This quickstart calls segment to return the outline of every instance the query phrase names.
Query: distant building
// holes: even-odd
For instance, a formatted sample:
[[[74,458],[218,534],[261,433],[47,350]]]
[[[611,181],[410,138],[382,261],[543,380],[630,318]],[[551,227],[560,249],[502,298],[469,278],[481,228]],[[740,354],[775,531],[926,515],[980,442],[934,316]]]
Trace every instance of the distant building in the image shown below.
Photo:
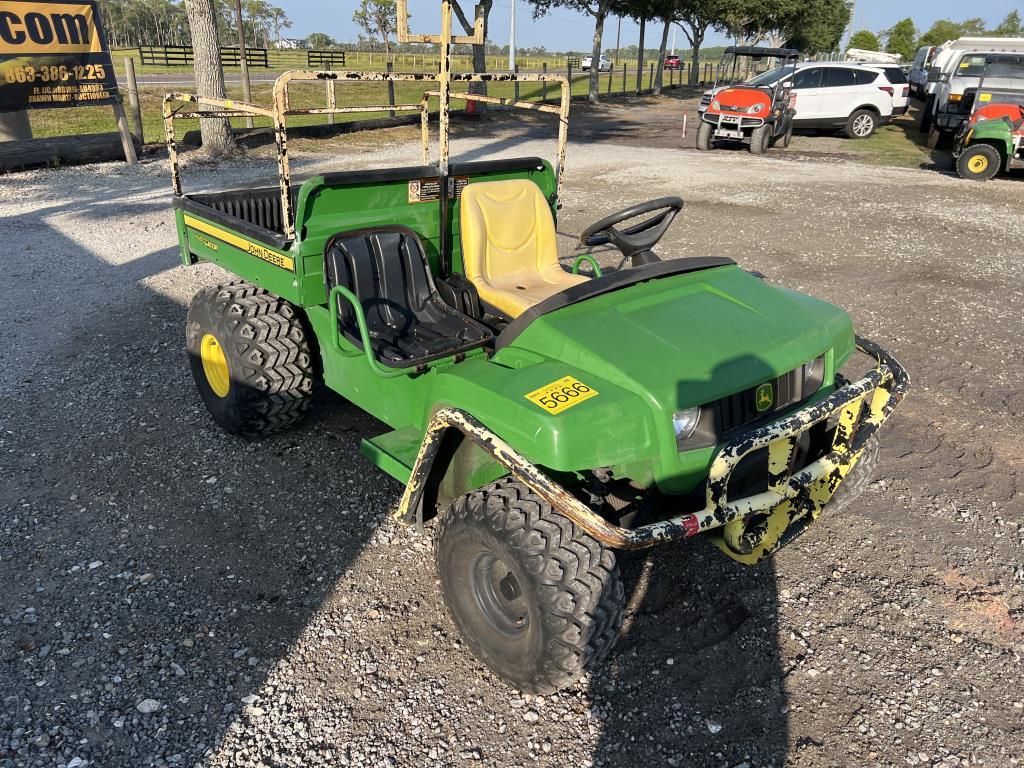
[[[292,50],[299,49],[304,47],[304,41],[299,39],[283,38],[273,42],[273,47],[280,50]]]

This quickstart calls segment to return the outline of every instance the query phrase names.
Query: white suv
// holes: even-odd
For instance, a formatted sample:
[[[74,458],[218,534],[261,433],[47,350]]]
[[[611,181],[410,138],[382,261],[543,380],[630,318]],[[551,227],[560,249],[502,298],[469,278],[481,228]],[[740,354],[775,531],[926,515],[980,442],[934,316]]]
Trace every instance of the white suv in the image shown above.
[[[602,54],[599,59],[598,66],[598,72],[608,72],[612,71],[612,63],[606,56]],[[593,56],[585,56],[581,62],[581,71],[589,71],[592,65]]]
[[[772,69],[748,81],[748,85],[771,86],[782,76],[784,85],[788,84],[796,98],[794,123],[796,128],[842,128],[850,138],[865,138],[873,134],[879,125],[889,122],[894,114],[904,110],[907,102],[903,84],[892,84],[887,77],[885,65],[870,65],[847,62],[807,62],[797,65],[795,72],[792,67]],[[698,111],[703,111],[711,100],[712,92],[706,92]]]

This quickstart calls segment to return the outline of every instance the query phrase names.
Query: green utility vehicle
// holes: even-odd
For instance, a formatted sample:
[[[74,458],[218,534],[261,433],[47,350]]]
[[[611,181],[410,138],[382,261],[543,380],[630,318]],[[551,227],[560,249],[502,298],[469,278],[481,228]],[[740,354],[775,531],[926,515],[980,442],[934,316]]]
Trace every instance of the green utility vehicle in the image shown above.
[[[523,692],[549,692],[569,685],[608,654],[621,627],[625,595],[614,552],[704,536],[741,563],[756,564],[865,486],[877,455],[877,431],[908,391],[904,369],[876,344],[856,338],[849,316],[830,304],[767,282],[724,257],[659,258],[651,251],[684,205],[678,197],[659,198],[607,217],[582,232],[585,245],[613,244],[630,265],[603,275],[588,253],[569,272],[559,263],[555,228],[567,133],[569,93],[566,79],[551,75],[457,75],[443,58],[438,75],[291,71],[275,83],[273,109],[171,93],[164,104],[183,263],[214,262],[239,278],[198,292],[188,312],[186,341],[196,385],[213,418],[232,433],[256,438],[297,423],[319,382],[388,424],[388,432],[362,441],[364,457],[406,486],[395,516],[401,524],[418,526],[435,517],[437,567],[444,600],[469,647],[497,675]],[[318,174],[293,187],[287,153],[288,83],[297,80],[332,84],[389,79],[435,86],[420,103],[383,108],[421,112],[425,153],[431,98],[439,104],[440,160],[413,167]],[[272,118],[278,141],[280,184],[276,187],[185,195],[181,189],[172,127],[191,102],[208,115],[260,114]],[[558,162],[529,157],[448,164],[449,105],[452,98],[503,103],[559,115]],[[452,92],[452,82],[517,79],[560,84],[561,102],[549,105]],[[441,0],[442,34],[402,39],[449,44],[480,42],[483,35],[453,37],[448,0]],[[848,382],[838,373],[859,350],[872,359],[865,373]],[[323,113],[366,109],[337,106],[333,96]],[[399,29],[404,29],[405,2],[399,1]]]
[[[983,182],[1011,168],[1024,166],[1024,56],[1013,54],[988,54],[977,90],[973,94],[971,116],[963,124],[956,138],[953,152],[959,174],[962,178]]]

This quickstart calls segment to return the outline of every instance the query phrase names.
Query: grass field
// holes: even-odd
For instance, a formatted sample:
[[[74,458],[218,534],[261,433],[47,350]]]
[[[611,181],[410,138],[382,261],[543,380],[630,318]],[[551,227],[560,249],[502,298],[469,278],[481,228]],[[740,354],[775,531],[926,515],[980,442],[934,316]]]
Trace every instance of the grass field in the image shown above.
[[[307,51],[303,50],[269,50],[268,54],[269,68],[253,67],[254,72],[279,72],[291,69],[308,69]],[[130,56],[135,59],[137,72],[151,74],[168,74],[188,71],[187,67],[153,64],[141,65],[138,48],[111,50],[114,63],[120,73],[124,71],[123,60]],[[438,59],[437,53],[394,53],[394,71],[436,71]],[[384,54],[380,52],[345,52],[345,68],[350,70],[383,71],[387,68]],[[517,63],[521,71],[540,71],[546,65],[551,72],[566,72],[567,57],[536,57],[518,56]],[[488,71],[508,71],[508,56],[488,56],[486,62]],[[454,71],[472,71],[472,58],[468,55],[454,55],[452,65]],[[636,59],[621,57],[615,70],[620,73],[623,63],[630,70],[636,70]],[[225,66],[225,71],[238,73],[239,66]],[[644,65],[645,71],[651,62],[645,59]]]
[[[114,131],[116,127],[111,107],[79,107],[71,109],[36,110],[29,113],[34,137],[40,138]],[[145,142],[161,142],[164,136],[161,113],[163,95],[171,89],[194,93],[194,87],[140,85],[139,90]],[[387,85],[380,83],[340,83],[336,89],[338,106],[383,105],[388,103]],[[322,83],[293,83],[290,89],[292,107],[297,108],[326,107],[326,89]],[[395,86],[396,104],[418,104],[425,88],[423,84],[397,82]],[[271,83],[253,83],[252,98],[255,104],[267,107],[271,105]],[[544,86],[539,83],[520,83],[519,97],[524,100],[541,100]],[[294,126],[326,123],[325,115],[299,115],[289,118],[289,124]],[[514,95],[514,85],[510,83],[489,84],[488,95],[510,98]],[[578,96],[586,95],[589,87],[589,75],[573,75],[572,94]],[[386,109],[380,112],[340,114],[335,116],[336,122],[381,117],[387,114]],[[196,127],[198,121],[183,120],[177,122],[175,130],[181,134]],[[621,74],[617,74],[611,78],[612,93],[620,93],[624,90]],[[228,86],[229,98],[242,99],[242,88],[238,86]],[[559,90],[556,84],[548,84],[547,91],[548,100],[557,99]],[[608,93],[609,75],[601,75],[601,93]],[[627,90],[635,89],[635,72],[627,76]],[[254,118],[255,126],[269,125],[269,120]],[[465,91],[465,83],[452,86],[455,91]],[[243,118],[232,121],[237,126],[245,125]],[[644,87],[648,86],[648,78],[645,72]],[[667,72],[665,82],[670,83]]]
[[[932,161],[933,153],[927,146],[927,135],[918,131],[916,121],[901,119],[891,124],[880,127],[875,134],[865,139],[851,143],[855,151],[865,162],[873,164],[917,168]]]

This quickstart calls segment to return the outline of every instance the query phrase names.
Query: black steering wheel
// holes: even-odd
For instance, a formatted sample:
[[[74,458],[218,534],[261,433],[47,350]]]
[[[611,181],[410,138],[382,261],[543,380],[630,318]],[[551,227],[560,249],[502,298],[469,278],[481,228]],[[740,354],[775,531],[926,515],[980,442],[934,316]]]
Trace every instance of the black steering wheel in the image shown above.
[[[583,230],[580,235],[580,243],[589,246],[603,245],[610,242],[631,260],[633,267],[661,261],[650,249],[661,239],[676,216],[683,209],[684,201],[678,197],[663,197],[632,206],[602,219]],[[637,224],[621,230],[614,226],[647,213],[656,214]]]

